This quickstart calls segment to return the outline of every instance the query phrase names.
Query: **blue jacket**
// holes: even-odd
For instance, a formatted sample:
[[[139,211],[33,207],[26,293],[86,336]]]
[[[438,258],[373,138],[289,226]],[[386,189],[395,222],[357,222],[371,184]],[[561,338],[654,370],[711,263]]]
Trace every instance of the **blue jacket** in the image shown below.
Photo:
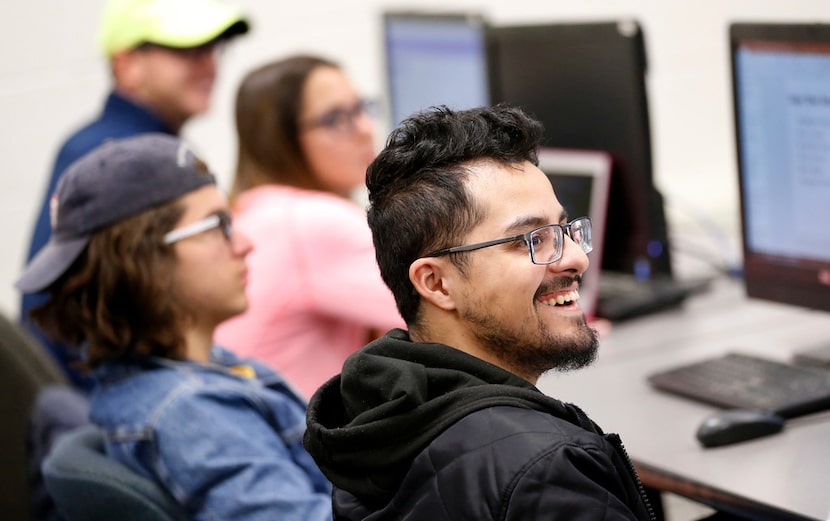
[[[242,361],[228,351],[214,346],[211,364],[155,358],[137,359],[131,362],[105,363],[94,372],[98,382],[91,396],[91,420],[105,432],[108,454],[136,471],[155,480],[176,498],[195,520],[274,521],[311,521],[331,519],[331,487],[301,444],[305,426],[305,404],[277,373],[256,362]],[[239,368],[256,372],[246,376]]]
[[[26,259],[28,263],[47,242],[51,234],[49,210],[51,197],[60,178],[69,165],[108,139],[124,138],[151,132],[173,133],[160,119],[144,108],[113,92],[108,96],[102,113],[93,121],[77,131],[68,138],[59,151],[41,206]],[[65,371],[74,385],[87,391],[92,387],[92,380],[84,376],[71,366],[78,357],[76,351],[65,344],[50,339],[33,323],[28,319],[29,310],[45,302],[47,298],[46,293],[22,295],[20,315],[21,321],[51,353]]]

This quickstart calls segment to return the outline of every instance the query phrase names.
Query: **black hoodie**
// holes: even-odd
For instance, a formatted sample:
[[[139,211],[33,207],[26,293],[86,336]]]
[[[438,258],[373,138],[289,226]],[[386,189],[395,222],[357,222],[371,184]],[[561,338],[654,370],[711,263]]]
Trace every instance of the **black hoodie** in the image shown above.
[[[417,456],[437,437],[460,420],[477,411],[502,406],[540,411],[556,417],[597,436],[603,436],[602,430],[577,407],[548,397],[527,381],[505,370],[458,350],[441,344],[413,343],[404,330],[394,330],[350,357],[344,365],[343,372],[323,385],[312,398],[309,406],[304,444],[324,473],[338,489],[347,491],[369,510],[382,509],[395,495]],[[640,485],[626,456],[622,453],[633,482]],[[622,452],[621,446],[614,449]]]

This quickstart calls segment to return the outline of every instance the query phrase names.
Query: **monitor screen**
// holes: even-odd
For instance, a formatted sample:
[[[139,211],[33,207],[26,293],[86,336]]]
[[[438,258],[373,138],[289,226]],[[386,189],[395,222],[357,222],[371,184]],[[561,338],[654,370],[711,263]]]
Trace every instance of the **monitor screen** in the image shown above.
[[[649,278],[654,274],[671,275],[670,253],[662,199],[653,184],[649,117],[645,83],[646,71],[645,47],[642,30],[635,21],[622,22],[580,23],[491,27],[488,31],[488,44],[491,102],[506,102],[521,106],[545,125],[544,145],[558,148],[604,150],[612,155],[614,172],[609,200],[603,269],[636,274],[640,278]]]
[[[390,123],[393,128],[399,125],[401,121],[413,113],[433,106],[444,105],[454,109],[464,109],[489,105],[488,77],[485,44],[485,21],[481,16],[472,14],[437,14],[406,12],[385,12],[383,18],[385,68],[390,109]]]
[[[734,105],[742,225],[745,285],[749,296],[830,311],[830,25],[800,24],[766,24],[737,23],[730,26]]]

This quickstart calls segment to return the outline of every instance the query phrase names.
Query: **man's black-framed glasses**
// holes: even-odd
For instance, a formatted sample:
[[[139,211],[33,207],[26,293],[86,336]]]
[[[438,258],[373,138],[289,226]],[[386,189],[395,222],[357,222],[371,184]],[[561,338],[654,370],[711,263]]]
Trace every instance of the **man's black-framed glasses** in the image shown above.
[[[553,263],[562,258],[564,246],[564,237],[566,233],[573,241],[586,254],[592,251],[592,231],[590,217],[579,217],[566,224],[551,224],[539,227],[523,234],[484,242],[441,249],[428,253],[425,257],[436,257],[454,253],[471,251],[516,241],[526,245],[531,260],[534,264],[545,265]]]
[[[233,233],[232,218],[228,212],[220,211],[201,220],[173,230],[164,235],[163,240],[164,244],[170,245],[182,240],[210,230],[218,228],[222,233],[225,239],[230,240]]]

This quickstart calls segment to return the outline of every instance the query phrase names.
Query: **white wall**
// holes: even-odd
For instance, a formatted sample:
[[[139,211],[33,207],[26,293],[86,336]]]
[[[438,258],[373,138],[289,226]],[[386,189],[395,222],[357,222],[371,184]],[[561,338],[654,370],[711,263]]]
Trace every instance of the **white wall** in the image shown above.
[[[265,61],[289,52],[312,51],[340,60],[364,94],[376,96],[383,94],[382,57],[379,14],[384,7],[482,11],[495,24],[534,23],[562,20],[605,20],[621,17],[637,18],[645,29],[650,68],[649,82],[656,181],[670,203],[668,214],[677,231],[703,229],[690,215],[699,214],[722,227],[734,242],[737,232],[737,213],[734,147],[726,34],[729,20],[830,21],[830,4],[825,0],[701,0],[695,3],[677,0],[586,0],[565,2],[561,0],[422,0],[415,2],[364,0],[318,0],[314,2],[290,2],[274,0],[239,0],[254,22],[253,32],[229,48],[212,111],[187,126],[184,133],[228,185],[234,160],[235,138],[232,128],[231,101],[243,72]],[[0,233],[4,245],[0,251],[0,310],[16,317],[19,298],[12,285],[22,267],[32,227],[58,144],[73,129],[97,112],[109,87],[107,71],[93,39],[104,0],[40,0],[36,2],[7,2],[4,7],[4,30],[0,32],[0,196]]]

